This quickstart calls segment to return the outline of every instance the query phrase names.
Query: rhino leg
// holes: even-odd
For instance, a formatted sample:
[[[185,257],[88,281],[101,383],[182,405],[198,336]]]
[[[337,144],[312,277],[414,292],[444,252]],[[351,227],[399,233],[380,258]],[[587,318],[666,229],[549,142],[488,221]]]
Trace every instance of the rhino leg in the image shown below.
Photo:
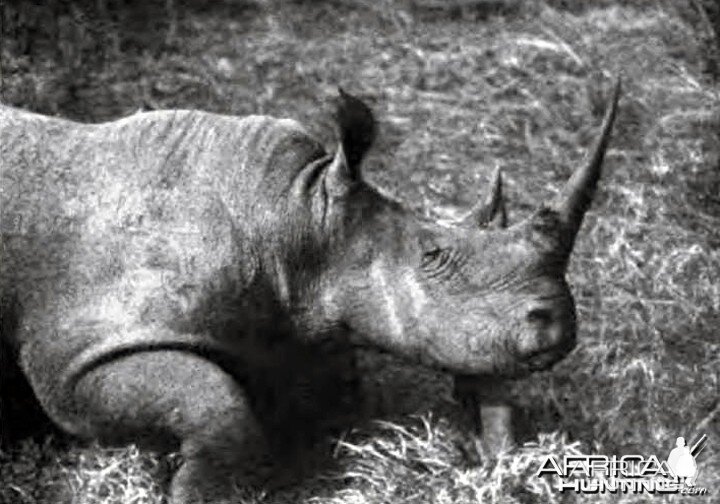
[[[512,406],[506,396],[507,385],[501,379],[489,378],[480,378],[468,376],[456,376],[454,394],[464,412],[470,419],[476,434],[480,436],[476,449],[483,459],[494,459],[498,453],[514,445],[514,435],[512,423]]]
[[[173,504],[225,503],[234,502],[239,487],[256,481],[258,468],[266,453],[264,438],[243,390],[233,378],[211,362],[192,354],[175,351],[157,351],[127,356],[103,365],[86,374],[77,384],[73,404],[82,415],[79,421],[81,434],[110,443],[138,442],[148,447],[181,451],[184,461],[173,479],[171,491]]]
[[[512,447],[514,440],[512,425],[512,406],[507,403],[487,403],[480,405],[480,418],[483,428],[482,438],[488,449],[494,454]]]

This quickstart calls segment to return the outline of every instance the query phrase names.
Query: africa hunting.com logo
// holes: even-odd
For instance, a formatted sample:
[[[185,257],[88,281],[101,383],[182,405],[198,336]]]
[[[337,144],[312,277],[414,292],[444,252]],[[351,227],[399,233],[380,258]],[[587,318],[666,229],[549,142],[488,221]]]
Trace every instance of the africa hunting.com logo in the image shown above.
[[[633,493],[703,495],[707,493],[707,489],[695,487],[698,472],[696,458],[706,446],[707,436],[703,434],[697,438],[691,446],[687,446],[683,437],[678,437],[675,446],[665,461],[661,461],[654,455],[647,457],[640,455],[609,456],[603,455],[566,455],[559,459],[554,456],[549,456],[542,462],[537,476],[554,475],[558,477],[557,489],[561,492],[570,491],[585,494],[614,493]]]

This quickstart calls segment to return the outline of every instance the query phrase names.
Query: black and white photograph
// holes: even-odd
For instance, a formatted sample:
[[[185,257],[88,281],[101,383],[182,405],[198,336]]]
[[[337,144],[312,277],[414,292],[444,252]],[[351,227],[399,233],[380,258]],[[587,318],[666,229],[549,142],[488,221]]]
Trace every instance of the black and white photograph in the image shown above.
[[[711,504],[720,502],[720,3],[704,0],[0,0],[0,504]]]

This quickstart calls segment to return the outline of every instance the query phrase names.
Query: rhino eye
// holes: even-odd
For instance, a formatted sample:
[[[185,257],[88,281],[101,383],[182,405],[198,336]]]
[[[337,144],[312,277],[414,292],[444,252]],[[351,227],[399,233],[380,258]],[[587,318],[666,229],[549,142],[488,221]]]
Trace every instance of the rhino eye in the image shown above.
[[[449,249],[439,248],[434,249],[430,250],[423,253],[421,261],[421,268],[427,268],[431,266],[441,266],[446,263],[450,255]]]
[[[420,262],[420,266],[425,267],[438,260],[443,254],[444,249],[436,248],[423,253],[422,258]]]

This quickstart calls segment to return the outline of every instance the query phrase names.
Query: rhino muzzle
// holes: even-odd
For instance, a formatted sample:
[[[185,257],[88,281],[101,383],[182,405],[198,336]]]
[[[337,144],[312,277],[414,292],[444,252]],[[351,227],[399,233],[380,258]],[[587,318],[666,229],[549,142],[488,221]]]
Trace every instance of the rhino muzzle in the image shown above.
[[[598,139],[586,165],[575,171],[558,196],[543,209],[554,214],[558,218],[561,235],[559,255],[567,261],[585,214],[592,201],[601,175],[603,162],[617,113],[617,106],[621,90],[621,82],[619,77],[615,84],[610,105],[605,114]],[[553,302],[529,308],[526,317],[528,324],[537,328],[536,339],[525,348],[519,344],[519,357],[524,367],[531,371],[543,370],[548,368],[566,356],[576,346],[576,317],[573,299],[569,292]]]
[[[547,369],[562,359],[576,347],[576,321],[574,304],[570,295],[562,299],[531,308],[527,311],[526,320],[533,336],[528,345],[518,344],[518,350],[517,357],[524,369],[531,372]]]

